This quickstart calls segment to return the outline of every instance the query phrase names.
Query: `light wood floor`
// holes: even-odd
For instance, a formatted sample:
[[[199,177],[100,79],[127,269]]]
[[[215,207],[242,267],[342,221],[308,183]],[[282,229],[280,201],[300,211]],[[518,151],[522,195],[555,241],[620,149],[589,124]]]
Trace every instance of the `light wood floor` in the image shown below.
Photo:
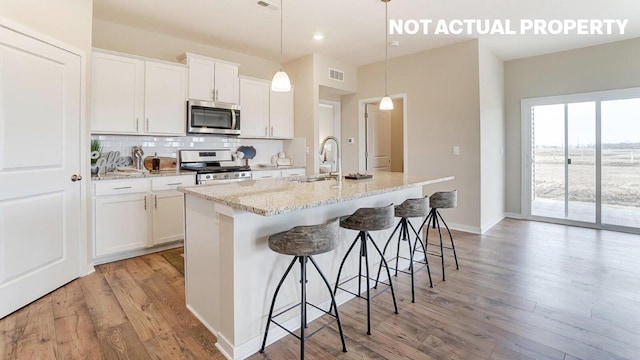
[[[349,353],[341,353],[336,325],[331,325],[307,341],[307,359],[640,359],[640,236],[557,225],[505,219],[483,236],[454,232],[461,268],[458,272],[449,261],[446,282],[442,282],[437,258],[431,258],[435,288],[429,289],[424,270],[417,275],[416,304],[410,302],[409,276],[401,274],[394,280],[398,294],[400,314],[393,314],[389,292],[375,298],[372,307],[373,334],[367,337],[364,301],[354,300],[340,307]],[[214,348],[215,339],[184,307],[184,278],[160,253],[98,266],[96,273],[75,281],[18,311],[0,320],[0,359],[149,359],[224,359]],[[251,359],[293,359],[298,357],[298,341],[289,336],[268,347],[265,354],[256,354]]]

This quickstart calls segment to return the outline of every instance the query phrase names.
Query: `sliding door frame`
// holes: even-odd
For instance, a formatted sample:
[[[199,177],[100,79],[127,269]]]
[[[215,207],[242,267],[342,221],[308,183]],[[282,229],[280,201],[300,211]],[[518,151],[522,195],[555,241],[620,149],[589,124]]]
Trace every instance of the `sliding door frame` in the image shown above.
[[[606,224],[602,224],[602,151],[601,130],[602,126],[601,105],[602,101],[619,100],[635,98],[640,98],[640,87],[633,88],[603,91],[565,95],[521,99],[521,210],[522,218],[530,220],[548,222],[592,228],[628,232],[640,234],[640,228]],[[595,102],[596,110],[596,208],[596,218],[594,223],[565,219],[554,218],[532,215],[531,211],[532,175],[531,168],[533,160],[531,156],[532,150],[532,128],[531,109],[535,106],[563,104],[565,109],[564,121],[565,133],[565,212],[566,210],[566,197],[568,193],[566,188],[567,176],[566,151],[568,151],[566,137],[568,136],[567,129],[567,103]]]

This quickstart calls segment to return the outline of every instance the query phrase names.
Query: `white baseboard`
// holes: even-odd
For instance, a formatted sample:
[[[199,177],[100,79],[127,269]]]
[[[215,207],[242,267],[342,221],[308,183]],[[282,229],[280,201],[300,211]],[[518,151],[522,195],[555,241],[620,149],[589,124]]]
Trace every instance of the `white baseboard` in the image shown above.
[[[491,222],[490,222],[487,224],[482,226],[481,229],[481,234],[483,234],[501,221],[505,218],[505,215],[504,215]]]
[[[178,241],[147,248],[140,249],[128,251],[123,252],[112,255],[107,255],[95,258],[93,261],[93,265],[98,265],[102,264],[126,259],[139,256],[146,255],[152,253],[171,249],[180,247],[184,245],[183,240],[178,240]]]
[[[447,223],[450,229],[465,232],[476,234],[482,234],[481,229],[480,227],[464,225],[463,224],[451,223]],[[446,233],[446,228],[445,231]]]
[[[505,217],[509,218],[518,219],[523,219],[522,215],[520,213],[506,212],[505,213]]]

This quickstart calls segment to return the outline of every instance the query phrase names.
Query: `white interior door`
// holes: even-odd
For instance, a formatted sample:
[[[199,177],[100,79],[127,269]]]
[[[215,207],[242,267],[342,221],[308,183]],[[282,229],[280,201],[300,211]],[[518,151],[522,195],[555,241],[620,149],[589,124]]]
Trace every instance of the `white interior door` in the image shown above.
[[[81,57],[60,48],[0,27],[0,318],[78,277],[80,267],[79,254],[81,183],[71,181],[72,174],[78,174],[80,169],[81,73]]]
[[[391,134],[391,120],[389,112],[378,110],[375,105],[367,104],[367,110],[365,114],[366,124],[366,171],[374,170],[381,171],[390,171],[391,160],[391,142],[390,138]]]

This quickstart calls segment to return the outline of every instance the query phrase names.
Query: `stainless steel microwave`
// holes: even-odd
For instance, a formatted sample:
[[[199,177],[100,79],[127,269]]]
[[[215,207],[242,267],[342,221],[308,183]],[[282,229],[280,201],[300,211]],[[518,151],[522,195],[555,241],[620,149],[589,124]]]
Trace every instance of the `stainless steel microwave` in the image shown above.
[[[187,134],[208,134],[231,135],[240,135],[240,106],[232,104],[210,102],[198,100],[187,100]]]

